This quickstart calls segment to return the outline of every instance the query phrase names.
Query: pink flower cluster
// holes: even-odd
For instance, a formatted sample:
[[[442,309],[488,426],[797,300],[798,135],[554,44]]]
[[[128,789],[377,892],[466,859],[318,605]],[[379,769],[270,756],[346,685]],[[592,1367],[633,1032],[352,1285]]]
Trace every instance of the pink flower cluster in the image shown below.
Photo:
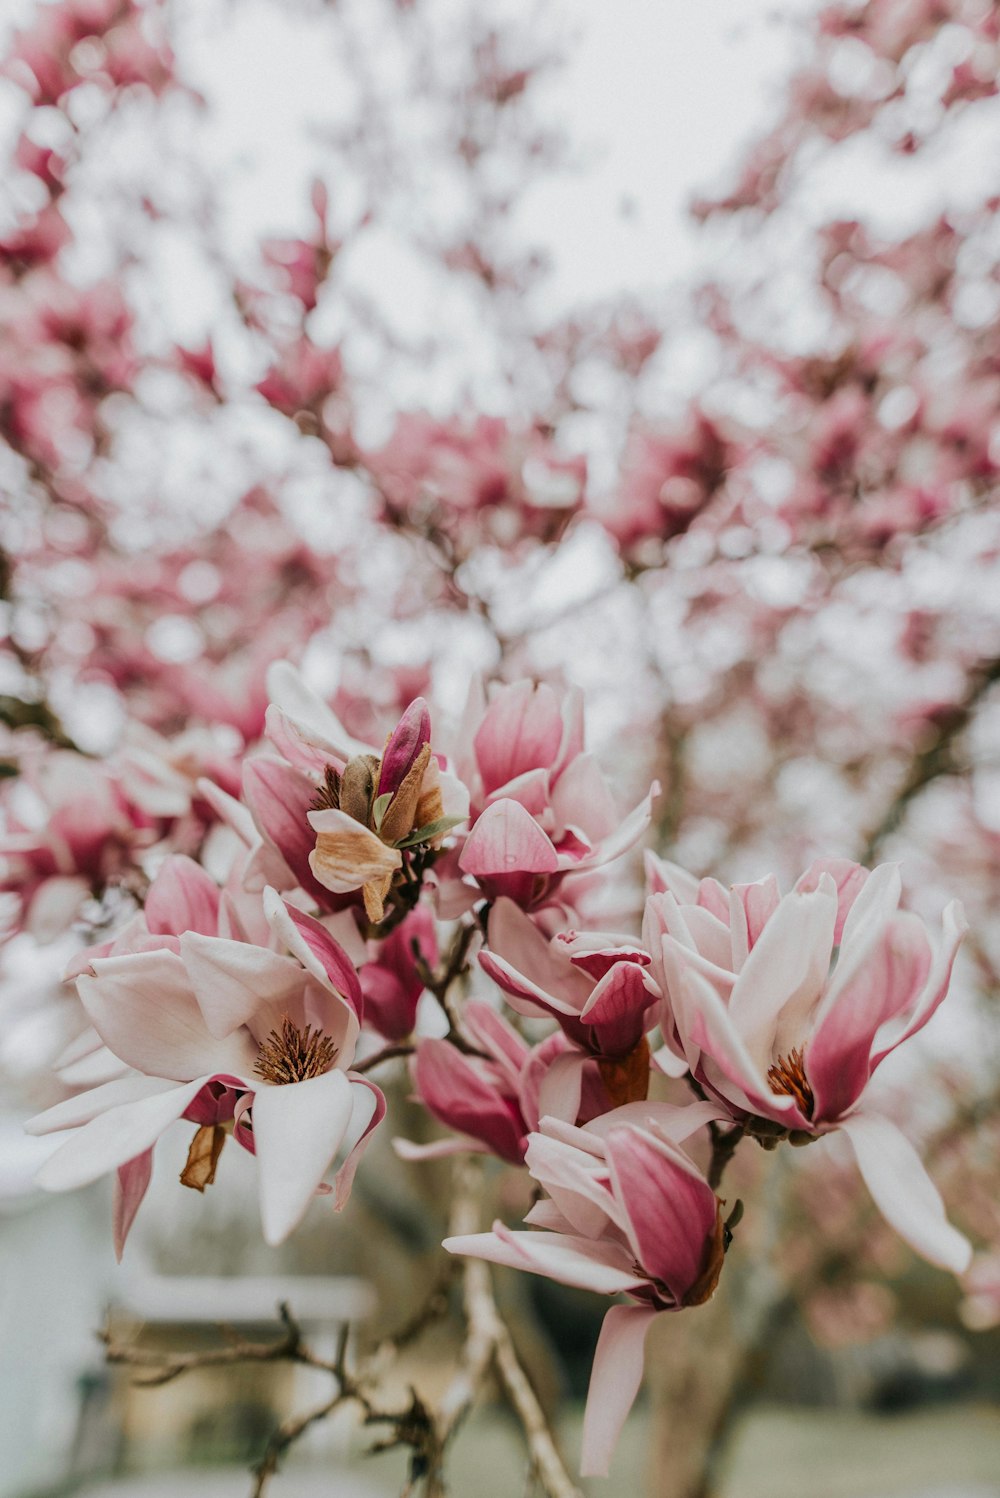
[[[584,741],[579,697],[525,681],[474,692],[446,755],[438,746],[426,702],[413,700],[379,749],[354,739],[290,664],[272,667],[264,742],[244,760],[238,786],[202,778],[195,788],[204,817],[229,840],[229,871],[221,885],[198,863],[167,845],[141,906],[112,937],[80,954],[72,967],[88,1025],[64,1061],[86,1065],[96,1085],[36,1118],[35,1131],[70,1131],[41,1170],[41,1184],[61,1190],[116,1173],[115,1240],[120,1253],[150,1178],[155,1141],[180,1118],[195,1128],[181,1182],[202,1192],[212,1182],[227,1137],[255,1155],[264,1238],[278,1244],[297,1226],[317,1191],[345,1205],[355,1170],[387,1108],[383,1092],[364,1074],[381,1037],[390,1056],[410,1049],[414,1091],[450,1135],[428,1145],[396,1144],[411,1160],[471,1149],[527,1168],[544,1192],[521,1233],[497,1223],[491,1233],[448,1240],[445,1246],[630,1300],[609,1311],[596,1358],[584,1440],[584,1470],[604,1472],[641,1376],[643,1337],[653,1316],[702,1304],[715,1290],[739,1213],[723,1214],[717,1149],[750,1137],[769,1149],[843,1131],[883,1215],[920,1254],[958,1272],[971,1253],[902,1132],[868,1102],[869,1083],[880,1062],[927,1023],[944,997],[965,921],[956,905],[946,910],[944,941],[935,955],[921,920],[899,909],[899,870],[821,860],[782,898],[773,877],[729,889],[651,857],[643,936],[579,929],[575,898],[643,835],[656,788],[624,818]],[[477,942],[481,993],[456,1012],[449,991]],[[50,850],[61,836],[82,870],[88,844],[56,810],[47,829]],[[440,1002],[448,1033],[427,1034],[416,1023],[426,987]],[[649,1096],[672,1082],[687,1082],[700,1099],[682,1107]],[[56,878],[52,852],[35,855],[39,877]],[[438,932],[441,921],[456,922],[447,956]],[[555,1021],[539,1038],[517,1027]]]

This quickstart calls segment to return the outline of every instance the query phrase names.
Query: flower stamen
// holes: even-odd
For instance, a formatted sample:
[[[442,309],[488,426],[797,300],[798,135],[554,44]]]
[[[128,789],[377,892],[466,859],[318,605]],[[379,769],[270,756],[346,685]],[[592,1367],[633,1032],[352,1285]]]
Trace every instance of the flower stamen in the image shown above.
[[[285,1015],[280,1030],[272,1030],[265,1041],[261,1042],[254,1070],[263,1080],[276,1085],[283,1085],[302,1081],[322,1075],[329,1071],[335,1062],[339,1049],[332,1039],[319,1030],[308,1026],[302,1031]]]
[[[811,1119],[815,1104],[813,1092],[804,1070],[804,1050],[796,1048],[791,1050],[787,1057],[779,1056],[777,1063],[769,1068],[767,1076],[771,1092],[777,1095],[787,1095],[794,1098],[802,1114]]]

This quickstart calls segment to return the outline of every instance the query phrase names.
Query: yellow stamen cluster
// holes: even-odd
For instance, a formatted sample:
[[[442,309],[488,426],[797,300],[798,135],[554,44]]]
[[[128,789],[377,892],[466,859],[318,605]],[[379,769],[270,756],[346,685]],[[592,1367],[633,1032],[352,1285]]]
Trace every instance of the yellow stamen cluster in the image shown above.
[[[777,1063],[769,1068],[768,1079],[771,1091],[777,1095],[788,1095],[794,1098],[804,1116],[811,1119],[815,1104],[812,1090],[804,1070],[804,1052],[800,1049],[792,1049],[787,1057],[779,1056]]]
[[[254,1071],[265,1081],[278,1086],[306,1080],[324,1074],[334,1065],[338,1052],[338,1046],[321,1031],[308,1026],[302,1031],[285,1015],[280,1031],[272,1030],[266,1040],[261,1043]]]

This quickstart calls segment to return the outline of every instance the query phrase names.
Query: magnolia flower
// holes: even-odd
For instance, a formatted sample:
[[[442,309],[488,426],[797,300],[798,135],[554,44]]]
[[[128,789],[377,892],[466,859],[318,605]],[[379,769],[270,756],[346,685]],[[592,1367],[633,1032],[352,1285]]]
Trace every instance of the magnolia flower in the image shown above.
[[[476,1053],[461,1051],[449,1040],[430,1037],[420,1040],[410,1068],[415,1091],[430,1113],[458,1136],[423,1145],[395,1139],[394,1146],[403,1159],[429,1159],[466,1151],[493,1154],[511,1164],[522,1164],[529,1134],[543,1114],[552,1114],[571,1123],[591,1119],[608,1111],[610,1103],[595,1060],[581,1054],[560,1031],[532,1047],[485,1002],[469,1001],[462,1010],[463,1029]]]
[[[653,883],[662,889],[647,901],[643,939],[652,956],[651,974],[663,996],[664,1069],[678,1074],[688,1069],[702,1087],[767,1144],[789,1135],[797,1143],[839,1128],[849,1138],[867,1186],[886,1219],[913,1248],[934,1263],[961,1273],[969,1261],[970,1245],[946,1220],[941,1199],[913,1148],[891,1121],[860,1106],[869,1080],[884,1058],[927,1023],[946,994],[957,949],[967,927],[960,904],[953,902],[944,911],[944,941],[935,956],[920,918],[897,909],[902,886],[897,865],[883,865],[870,874],[848,861],[817,861],[783,899],[773,877],[727,890],[713,880],[698,881],[671,865],[652,859]]]
[[[82,755],[65,749],[26,756],[20,779],[37,803],[35,817],[22,821],[16,807],[6,807],[5,829],[0,839],[0,890],[18,894],[21,902],[20,925],[41,941],[53,940],[70,926],[86,896],[103,888],[108,879],[131,868],[136,853],[157,839],[153,819],[128,799],[112,770]]]
[[[525,1221],[542,1231],[511,1231],[497,1220],[491,1232],[447,1238],[443,1246],[450,1252],[478,1257],[608,1295],[627,1294],[632,1304],[612,1307],[605,1316],[593,1366],[584,1423],[581,1471],[584,1476],[607,1475],[612,1453],[642,1378],[644,1340],[655,1315],[705,1303],[716,1289],[729,1237],[718,1198],[680,1144],[720,1113],[711,1103],[681,1109],[655,1103],[634,1103],[612,1111],[580,1129],[547,1117],[529,1138],[526,1159],[530,1173],[549,1194],[529,1211]]]
[[[564,1057],[563,1069],[583,1066],[588,1056],[596,1056],[612,1104],[641,1100],[646,1095],[649,1073],[649,1050],[644,1033],[655,1021],[647,1018],[659,999],[644,983],[644,972],[650,957],[631,939],[606,933],[561,933],[548,940],[531,920],[511,900],[501,897],[494,904],[489,917],[487,947],[479,953],[480,964],[502,989],[510,1006],[521,1014],[552,1016],[579,1052]]]
[[[270,761],[271,790],[250,803],[259,825],[271,828],[271,845],[283,856],[291,843],[301,867],[304,839],[312,842],[306,858],[311,883],[340,896],[360,890],[369,921],[377,925],[385,916],[385,901],[395,881],[403,879],[419,885],[420,871],[412,866],[417,851],[433,846],[466,816],[468,801],[463,788],[442,770],[430,746],[430,716],[423,698],[412,702],[389,737],[381,755],[349,738],[330,709],[310,691],[288,663],[277,663],[267,678],[274,701],[268,711],[268,734],[287,762]],[[302,786],[312,784],[310,804],[302,805]],[[279,789],[272,783],[279,773],[284,783]]]
[[[76,1130],[41,1168],[39,1184],[57,1191],[82,1185],[116,1169],[116,1244],[119,1254],[149,1179],[152,1146],[169,1125],[183,1117],[199,1125],[181,1181],[202,1190],[211,1180],[226,1129],[257,1158],[262,1233],[268,1243],[279,1244],[297,1225],[335,1157],[346,1144],[347,1156],[335,1182],[337,1208],[345,1203],[362,1148],[385,1111],[384,1097],[376,1086],[349,1072],[361,1023],[362,995],[353,965],[323,925],[268,890],[263,901],[267,920],[284,952],[192,930],[156,949],[96,959],[78,981],[81,1000],[104,1045],[133,1071],[51,1109],[33,1121],[33,1131]]]
[[[566,876],[591,870],[612,861],[633,846],[650,823],[652,802],[660,787],[654,783],[645,799],[623,819],[594,758],[584,751],[581,694],[571,691],[561,703],[551,686],[524,681],[500,688],[487,707],[481,685],[475,684],[466,710],[456,759],[461,776],[470,789],[475,819],[458,861],[461,872],[472,877],[491,899],[506,896],[525,909],[535,909],[555,899]]]

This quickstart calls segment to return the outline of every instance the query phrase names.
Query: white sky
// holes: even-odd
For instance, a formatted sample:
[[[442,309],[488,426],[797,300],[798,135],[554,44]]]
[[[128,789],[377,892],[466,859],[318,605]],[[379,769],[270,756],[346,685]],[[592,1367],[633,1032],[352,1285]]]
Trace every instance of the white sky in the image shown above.
[[[567,66],[545,87],[554,122],[565,123],[572,143],[586,154],[587,166],[578,176],[530,192],[523,219],[526,241],[542,242],[556,258],[552,294],[567,305],[624,290],[656,289],[695,267],[696,244],[683,216],[689,196],[708,187],[739,158],[742,147],[770,116],[792,57],[794,29],[775,18],[811,9],[807,0],[614,0],[577,0],[560,8],[572,22]],[[326,163],[320,145],[307,139],[308,125],[335,114],[329,54],[315,43],[324,22],[281,10],[272,0],[244,0],[236,7],[188,2],[189,27],[184,55],[212,105],[213,121],[208,138],[211,157],[225,169],[230,223],[238,237],[281,232],[304,222],[309,178]],[[504,5],[513,16],[531,15],[529,0]]]

